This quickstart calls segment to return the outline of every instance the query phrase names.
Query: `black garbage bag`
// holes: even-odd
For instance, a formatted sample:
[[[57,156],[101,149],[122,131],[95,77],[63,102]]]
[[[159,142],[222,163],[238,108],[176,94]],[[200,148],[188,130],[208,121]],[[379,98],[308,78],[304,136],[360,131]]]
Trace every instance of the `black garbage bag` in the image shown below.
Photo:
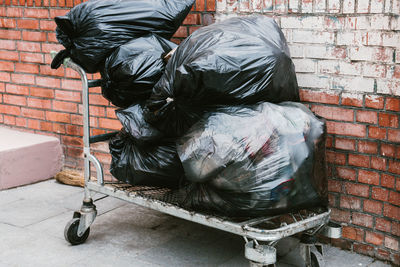
[[[55,20],[57,27],[56,32],[58,41],[67,49],[61,51],[54,59],[52,63],[52,68],[58,68],[65,57],[71,57],[72,60],[84,68],[87,72],[92,73],[102,70],[105,58],[110,55],[113,50],[119,46],[133,39],[150,33],[154,33],[163,38],[170,39],[181,24],[190,10],[195,0],[93,0],[85,2],[74,7],[67,15],[56,17]]]
[[[186,199],[180,203],[185,207],[191,209],[212,211],[222,215],[235,216],[254,216],[274,214],[301,208],[327,204],[327,181],[325,161],[325,141],[326,131],[325,122],[317,118],[301,103],[285,102],[278,105],[270,103],[265,103],[248,107],[228,107],[206,114],[203,119],[195,124],[184,137],[178,140],[177,150],[185,171],[186,178],[193,183],[188,190]]]
[[[160,78],[165,68],[165,63],[163,57],[169,52],[177,46],[177,45],[165,39],[153,34],[131,40],[127,43],[120,46],[105,60],[105,70],[101,73],[103,79],[102,92],[103,96],[117,106],[124,108],[149,98],[152,89]]]
[[[164,74],[155,86],[151,97],[147,103],[146,119],[152,123],[169,136],[180,136],[196,121],[200,118],[203,111],[221,105],[254,104],[260,102],[268,102],[277,103],[285,101],[299,101],[299,93],[294,66],[290,57],[285,37],[273,19],[261,16],[231,18],[199,29],[180,44],[168,63]]]
[[[135,143],[128,133],[123,130],[110,140],[109,147],[112,158],[110,171],[113,176],[119,180],[132,185],[140,185],[166,187],[173,188],[177,188],[183,179],[183,169],[179,158],[176,151],[176,146],[174,140],[165,140],[159,144],[150,146],[140,146]]]
[[[158,142],[163,138],[163,134],[157,129],[145,121],[143,115],[143,110],[141,104],[137,104],[125,109],[120,109],[116,110],[116,115],[120,121],[124,128],[127,134],[129,134],[136,144],[142,145],[146,145],[152,143]]]

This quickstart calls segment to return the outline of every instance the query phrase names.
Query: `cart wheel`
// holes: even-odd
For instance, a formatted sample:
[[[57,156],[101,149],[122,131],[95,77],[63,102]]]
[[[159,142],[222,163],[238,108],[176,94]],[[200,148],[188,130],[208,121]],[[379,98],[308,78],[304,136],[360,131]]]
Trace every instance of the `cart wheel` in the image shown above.
[[[77,233],[78,233],[78,229],[80,218],[75,218],[71,220],[67,223],[67,224],[64,231],[64,236],[67,241],[73,245],[78,245],[84,243],[87,239],[89,235],[90,231],[90,228],[87,229],[82,236],[79,237]]]
[[[320,253],[315,251],[311,251],[310,253],[311,259],[311,267],[323,267],[325,266],[324,262],[323,257]]]

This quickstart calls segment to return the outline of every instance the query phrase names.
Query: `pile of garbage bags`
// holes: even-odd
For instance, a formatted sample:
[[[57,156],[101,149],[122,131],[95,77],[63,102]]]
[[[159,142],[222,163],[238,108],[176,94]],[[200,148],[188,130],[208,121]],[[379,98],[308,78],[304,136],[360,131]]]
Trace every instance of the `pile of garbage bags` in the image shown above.
[[[254,16],[233,18],[201,28],[193,33],[178,46],[168,40],[178,28],[190,10],[194,0],[97,0],[84,3],[73,8],[68,15],[56,18],[58,39],[65,47],[53,61],[52,67],[57,68],[65,57],[70,57],[88,72],[100,72],[102,76],[102,94],[117,107],[116,114],[124,128],[110,140],[109,146],[112,157],[110,172],[120,181],[134,185],[169,187],[183,197],[176,204],[187,209],[229,216],[258,216],[281,213],[303,208],[327,204],[327,183],[325,165],[325,146],[326,130],[325,121],[317,117],[305,106],[299,103],[299,92],[294,67],[284,35],[273,19],[262,16]]]

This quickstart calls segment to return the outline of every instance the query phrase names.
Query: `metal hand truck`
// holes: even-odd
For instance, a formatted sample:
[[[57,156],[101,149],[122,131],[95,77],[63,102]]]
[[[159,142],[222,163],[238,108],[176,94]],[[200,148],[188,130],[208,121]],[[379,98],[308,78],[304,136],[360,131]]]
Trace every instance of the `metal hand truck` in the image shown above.
[[[65,67],[69,67],[78,72],[81,77],[82,85],[83,116],[84,172],[85,185],[83,203],[79,211],[74,212],[72,220],[67,223],[64,233],[65,239],[73,245],[77,245],[85,242],[89,235],[91,225],[95,220],[97,212],[91,196],[93,192],[97,192],[174,216],[204,225],[242,236],[245,241],[244,255],[250,262],[250,266],[274,266],[276,262],[276,251],[275,246],[280,239],[297,234],[302,233],[300,248],[301,255],[305,262],[306,266],[323,266],[323,253],[322,246],[316,242],[316,234],[322,234],[331,238],[341,238],[341,226],[329,221],[330,210],[325,208],[317,208],[280,215],[263,217],[247,220],[243,219],[223,218],[186,210],[181,208],[173,203],[170,193],[171,189],[143,186],[134,186],[118,182],[110,182],[104,181],[102,165],[95,156],[91,154],[89,144],[108,140],[117,133],[112,133],[94,136],[90,136],[89,111],[89,88],[100,86],[101,80],[88,80],[85,71],[78,65],[67,58],[63,63]],[[90,163],[96,168],[97,180],[91,179]]]

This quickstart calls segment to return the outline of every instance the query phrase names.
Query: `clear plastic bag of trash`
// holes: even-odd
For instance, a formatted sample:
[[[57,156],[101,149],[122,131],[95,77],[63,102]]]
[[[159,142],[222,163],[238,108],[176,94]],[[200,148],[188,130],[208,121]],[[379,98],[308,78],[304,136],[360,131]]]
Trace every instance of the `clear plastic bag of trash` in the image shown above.
[[[154,88],[151,96],[146,105],[146,119],[157,127],[168,136],[181,136],[195,122],[199,119],[205,110],[211,110],[217,106],[252,104],[263,102],[279,103],[285,101],[299,101],[299,94],[295,71],[284,35],[274,20],[263,16],[233,18],[204,27],[196,31],[181,43],[167,64],[164,74]]]
[[[164,71],[166,64],[163,57],[178,45],[169,41],[154,34],[151,34],[146,36],[134,39],[120,46],[106,59],[104,71],[101,72],[103,80],[102,91],[103,96],[110,101],[116,106],[125,108],[131,105],[148,99],[154,86],[158,81]]]
[[[105,58],[110,55],[113,50],[123,44],[133,39],[150,33],[154,33],[163,38],[170,39],[181,24],[189,12],[195,0],[94,0],[85,2],[74,7],[67,15],[55,17],[55,21],[57,25],[56,34],[58,40],[66,49],[59,52],[57,56],[53,59],[52,68],[58,68],[61,64],[64,58],[69,57],[75,62],[85,69],[88,73],[94,73],[103,69]]]
[[[177,141],[177,150],[184,169],[186,178],[193,184],[185,190],[187,195],[182,205],[189,209],[210,211],[229,216],[255,216],[280,213],[294,209],[327,204],[327,181],[325,159],[325,143],[326,129],[324,121],[318,118],[301,103],[285,102],[278,105],[270,103],[263,103],[255,106],[233,107],[221,108],[214,112],[208,113],[190,129],[188,133]]]

